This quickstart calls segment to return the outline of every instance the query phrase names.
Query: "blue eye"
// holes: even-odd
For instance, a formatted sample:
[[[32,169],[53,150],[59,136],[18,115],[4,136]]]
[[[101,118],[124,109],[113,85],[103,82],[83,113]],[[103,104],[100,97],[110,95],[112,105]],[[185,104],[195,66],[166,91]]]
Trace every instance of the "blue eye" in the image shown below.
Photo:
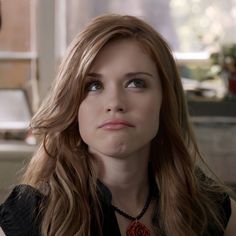
[[[131,88],[146,88],[147,87],[145,81],[141,79],[133,79],[128,82],[128,86],[126,87]]]
[[[95,91],[99,90],[103,88],[102,83],[99,81],[93,81],[89,82],[86,86],[86,91]]]

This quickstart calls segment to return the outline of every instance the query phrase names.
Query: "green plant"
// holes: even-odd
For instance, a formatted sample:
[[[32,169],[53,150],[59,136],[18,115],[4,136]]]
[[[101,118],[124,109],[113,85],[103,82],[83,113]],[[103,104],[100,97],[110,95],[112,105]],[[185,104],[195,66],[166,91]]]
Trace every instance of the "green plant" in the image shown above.
[[[211,61],[213,66],[218,66],[219,68],[219,72],[225,71],[226,72],[230,74],[232,74],[236,73],[236,43],[231,43],[233,44],[222,45],[219,51],[212,53],[210,56]]]

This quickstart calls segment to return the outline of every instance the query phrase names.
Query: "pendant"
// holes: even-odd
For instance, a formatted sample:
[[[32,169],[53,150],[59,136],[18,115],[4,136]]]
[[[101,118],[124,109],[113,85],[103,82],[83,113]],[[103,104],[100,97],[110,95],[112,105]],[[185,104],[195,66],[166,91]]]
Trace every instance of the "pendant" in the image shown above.
[[[143,224],[136,220],[134,221],[132,221],[129,226],[126,232],[126,235],[129,236],[150,236],[150,230]]]

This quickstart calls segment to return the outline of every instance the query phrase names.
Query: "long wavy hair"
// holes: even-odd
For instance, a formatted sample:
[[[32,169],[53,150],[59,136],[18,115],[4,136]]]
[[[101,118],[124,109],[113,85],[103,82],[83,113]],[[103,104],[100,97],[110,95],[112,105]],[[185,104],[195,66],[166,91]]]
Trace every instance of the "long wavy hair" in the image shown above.
[[[39,139],[39,147],[29,164],[23,178],[23,183],[29,184],[39,189],[45,193],[46,199],[44,206],[41,230],[42,235],[58,236],[71,235],[86,236],[91,235],[91,214],[97,225],[101,236],[102,219],[100,216],[101,210],[96,188],[96,178],[92,166],[92,157],[81,137],[79,131],[77,115],[80,104],[85,96],[84,90],[85,79],[96,57],[106,44],[113,40],[126,39],[135,39],[156,64],[161,81],[163,97],[160,115],[160,127],[157,135],[151,142],[150,160],[154,176],[160,192],[155,208],[153,219],[155,230],[161,235],[190,236],[208,235],[208,221],[214,222],[216,227],[222,228],[222,222],[215,202],[209,196],[220,190],[212,185],[208,178],[203,178],[198,166],[204,162],[198,149],[189,121],[182,84],[170,48],[163,38],[150,26],[143,21],[133,16],[109,15],[104,15],[93,20],[72,42],[61,64],[59,71],[48,96],[32,119],[31,127]]]

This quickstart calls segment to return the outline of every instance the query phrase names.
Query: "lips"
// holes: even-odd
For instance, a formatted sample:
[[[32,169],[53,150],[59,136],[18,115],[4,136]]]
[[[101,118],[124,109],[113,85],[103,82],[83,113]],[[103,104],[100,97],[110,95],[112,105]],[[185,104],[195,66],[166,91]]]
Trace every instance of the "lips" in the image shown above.
[[[103,124],[98,127],[101,128],[109,130],[117,130],[129,127],[133,127],[135,126],[130,123],[124,120],[110,120],[103,123]]]

